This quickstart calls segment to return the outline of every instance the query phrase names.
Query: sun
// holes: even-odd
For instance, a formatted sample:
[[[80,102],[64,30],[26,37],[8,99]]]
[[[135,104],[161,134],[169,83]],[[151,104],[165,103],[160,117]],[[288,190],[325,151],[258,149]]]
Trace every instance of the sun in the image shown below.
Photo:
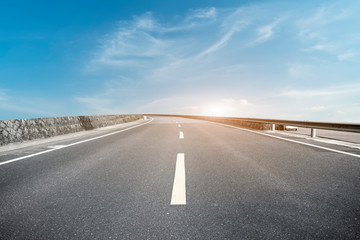
[[[223,116],[225,114],[225,110],[224,106],[218,105],[220,104],[216,104],[214,105],[206,106],[204,109],[204,115],[213,116]]]

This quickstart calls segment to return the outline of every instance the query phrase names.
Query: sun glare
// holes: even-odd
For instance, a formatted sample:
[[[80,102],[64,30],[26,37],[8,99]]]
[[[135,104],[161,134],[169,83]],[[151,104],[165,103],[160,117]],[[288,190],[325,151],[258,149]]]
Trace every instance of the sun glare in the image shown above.
[[[243,99],[237,101],[229,98],[230,99],[222,99],[216,102],[206,105],[204,105],[202,109],[203,109],[202,114],[209,116],[214,116],[227,117],[231,116],[238,115],[239,111],[243,112],[243,111],[247,110],[248,111],[247,107],[251,106],[250,105],[247,100]]]
[[[214,105],[208,106],[204,108],[204,115],[213,116],[224,116],[226,113],[226,107],[222,106],[218,104]]]

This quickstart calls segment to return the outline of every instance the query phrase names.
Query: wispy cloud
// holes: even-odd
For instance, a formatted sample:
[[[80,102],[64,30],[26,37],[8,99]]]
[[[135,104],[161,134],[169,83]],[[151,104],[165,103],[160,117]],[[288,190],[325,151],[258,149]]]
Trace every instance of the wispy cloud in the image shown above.
[[[147,12],[141,16],[135,16],[134,19],[134,28],[136,29],[151,30],[149,31],[156,29],[158,30],[159,26],[158,25],[154,19],[152,14],[151,12]]]
[[[210,8],[206,8],[191,10],[188,16],[185,20],[187,22],[188,22],[194,19],[207,19],[205,20],[211,19],[215,19],[217,15],[217,13],[216,8],[212,7],[208,7]]]
[[[171,25],[167,24],[163,24],[156,20],[150,11],[140,16],[135,16],[132,22],[120,22],[119,27],[116,31],[105,36],[102,46],[98,50],[95,54],[95,56],[87,66],[86,71],[96,71],[104,69],[112,68],[122,69],[120,68],[152,69],[159,66],[165,62],[176,60],[179,56],[189,54],[189,50],[186,46],[188,40],[180,37],[176,39],[167,36],[173,32],[177,34],[185,30],[189,31],[194,28],[201,28],[202,24],[206,24],[206,22],[199,22],[199,19],[205,20],[216,16],[214,7],[209,9],[202,9],[197,11],[193,11],[186,19]],[[184,45],[184,47],[179,46]]]
[[[300,30],[299,35],[303,40],[307,40],[316,39],[326,41],[327,39],[323,32],[324,28],[337,22],[344,20],[349,17],[353,12],[349,9],[344,9],[335,4],[330,4],[329,6],[325,7],[318,8],[312,15],[306,18],[302,18],[296,22]]]
[[[173,24],[167,23],[162,23],[157,20],[152,12],[147,12],[139,16],[134,16],[133,22],[120,22],[120,26],[134,29],[138,31],[144,31],[156,33],[165,33],[180,32],[189,30],[206,25],[216,20],[217,13],[216,8],[210,7],[212,8],[207,8],[201,9],[191,10],[187,16],[187,17]]]
[[[258,38],[254,41],[257,43],[262,43],[269,40],[274,34],[274,28],[281,23],[284,19],[282,18],[280,19],[278,19],[271,23],[262,27],[257,30]]]
[[[312,109],[310,110],[319,111],[323,110],[326,108],[323,106],[314,106],[310,108]]]
[[[0,89],[0,102],[9,100],[10,98],[6,92],[5,90]]]
[[[304,44],[308,45],[304,51],[309,52],[316,51],[321,52],[325,52],[334,57],[332,58],[340,61],[348,59],[355,56],[353,50],[348,50],[354,48],[358,48],[358,43],[355,25],[351,24],[351,22],[356,21],[356,9],[360,7],[359,4],[355,4],[351,1],[347,2],[340,1],[338,2],[330,2],[328,5],[318,8],[313,14],[306,18],[302,18],[296,22],[299,30],[298,37]],[[344,27],[339,28],[339,25],[344,25]]]
[[[14,97],[9,95],[9,90],[0,90],[0,120],[8,120],[1,115],[1,110],[10,112],[14,113],[15,116],[21,114],[29,116],[37,117],[41,116],[45,117],[54,116],[58,115],[52,111],[56,105],[50,101],[47,101],[35,99],[24,98],[24,96],[18,96]]]
[[[298,24],[305,28],[322,27],[329,24],[346,19],[348,17],[352,14],[352,9],[348,8],[349,9],[344,9],[343,7],[338,5],[338,4],[331,3],[326,7],[321,7],[316,10],[311,16],[307,18],[303,18],[298,21]]]
[[[340,10],[330,4],[322,6],[314,12],[313,7],[306,10],[266,5],[249,6],[229,9],[213,8],[194,9],[170,19],[163,19],[155,13],[147,12],[128,21],[121,21],[118,28],[104,37],[88,66],[89,74],[100,73],[109,77],[101,79],[102,87],[98,92],[77,97],[76,101],[96,111],[104,113],[123,111],[181,113],[202,113],[221,108],[224,114],[243,116],[287,117],[292,115],[300,118],[309,113],[336,111],[322,100],[327,99],[333,106],[336,102],[330,99],[359,94],[355,87],[339,83],[340,61],[356,59],[359,48],[345,30],[333,26],[343,21],[350,21],[353,14],[346,6]],[[299,98],[304,102],[299,110],[292,112],[292,104],[298,104]],[[126,98],[138,103],[133,105],[126,103]],[[107,85],[103,82],[109,82],[109,78],[114,84]],[[126,92],[137,92],[129,97]],[[277,94],[283,85],[285,90]],[[137,100],[137,95],[141,95],[141,100]],[[270,107],[272,103],[279,107]],[[327,65],[328,61],[334,64]],[[307,100],[313,98],[313,102]]]
[[[285,90],[280,94],[281,96],[297,98],[306,98],[320,96],[333,96],[340,95],[359,94],[360,92],[360,85],[358,84],[353,84],[351,85],[342,85],[334,87],[321,89],[298,90]]]
[[[338,59],[341,61],[346,60],[355,56],[356,55],[354,51],[353,50],[349,50],[345,52],[338,55]]]
[[[116,105],[119,106],[118,104],[115,104],[113,99],[110,99],[102,97],[76,97],[75,99],[80,103],[84,104],[91,110],[90,114],[95,114],[93,113],[100,114],[106,114],[125,113],[125,111],[119,107],[115,107]]]
[[[305,50],[308,51],[320,51],[333,52],[335,48],[335,46],[328,43],[324,44],[319,43]]]
[[[217,20],[217,9],[213,8],[208,8],[204,9],[191,10],[185,17],[172,25],[166,25],[161,23],[155,19],[152,13],[148,12],[140,16],[134,18],[133,22],[122,22],[119,29],[106,37],[102,47],[98,51],[93,59],[87,66],[87,72],[112,69],[117,71],[133,69],[134,74],[136,71],[138,81],[143,80],[156,81],[167,78],[170,80],[166,75],[170,71],[178,71],[179,68],[189,68],[185,71],[181,70],[183,73],[188,72],[197,75],[201,72],[201,66],[204,65],[199,58],[215,53],[225,47],[230,39],[245,26],[247,23],[238,19],[234,20],[229,29],[221,25],[228,16],[223,14]],[[210,34],[215,35],[220,35],[220,40],[213,42],[209,41],[214,37],[208,39],[201,35],[203,31],[207,32],[209,27],[208,24],[212,24],[212,28],[219,30]],[[194,37],[190,38],[179,35],[184,30],[191,31]],[[193,28],[197,29],[197,32],[193,32]],[[210,43],[208,48],[205,43]],[[140,80],[138,74],[142,75]]]
[[[241,21],[234,23],[234,24],[229,31],[228,31],[223,35],[219,41],[214,44],[198,55],[200,57],[202,57],[217,51],[226,45],[227,43],[236,32],[240,31],[243,27],[247,25],[247,22],[242,22]]]
[[[289,64],[288,72],[290,77],[296,79],[307,79],[311,78],[314,73],[314,70],[312,66],[308,64],[300,63],[291,63],[293,64]]]
[[[35,106],[27,106],[24,104],[19,105],[19,104],[8,102],[0,102],[0,109],[9,111],[14,112],[25,114],[30,114],[36,117],[42,116],[43,117],[56,116],[60,115],[50,111],[42,110],[42,106],[39,105]],[[1,115],[0,116],[0,120],[4,120]]]

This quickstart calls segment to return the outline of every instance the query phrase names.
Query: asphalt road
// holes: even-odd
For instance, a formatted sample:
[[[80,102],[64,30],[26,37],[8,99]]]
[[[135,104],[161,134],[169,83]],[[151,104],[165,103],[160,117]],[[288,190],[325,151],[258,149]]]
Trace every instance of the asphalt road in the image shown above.
[[[94,137],[95,135],[57,141],[58,149],[44,145],[31,147],[26,150],[14,150],[0,156],[0,163],[48,149],[52,151],[0,165],[0,239],[360,239],[360,158],[241,130],[202,121],[178,118],[155,118],[151,123],[104,137],[71,145],[76,142]]]

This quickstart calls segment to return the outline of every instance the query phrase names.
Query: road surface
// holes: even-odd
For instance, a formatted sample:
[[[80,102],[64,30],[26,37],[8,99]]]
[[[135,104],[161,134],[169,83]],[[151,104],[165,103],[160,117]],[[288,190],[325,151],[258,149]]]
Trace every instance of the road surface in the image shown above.
[[[52,145],[44,145],[3,152],[0,157],[0,223],[0,239],[360,239],[360,158],[329,150],[280,139],[204,121],[179,118],[156,117],[151,121],[130,129],[116,132],[108,129],[107,135],[99,132],[95,135],[64,139]]]

